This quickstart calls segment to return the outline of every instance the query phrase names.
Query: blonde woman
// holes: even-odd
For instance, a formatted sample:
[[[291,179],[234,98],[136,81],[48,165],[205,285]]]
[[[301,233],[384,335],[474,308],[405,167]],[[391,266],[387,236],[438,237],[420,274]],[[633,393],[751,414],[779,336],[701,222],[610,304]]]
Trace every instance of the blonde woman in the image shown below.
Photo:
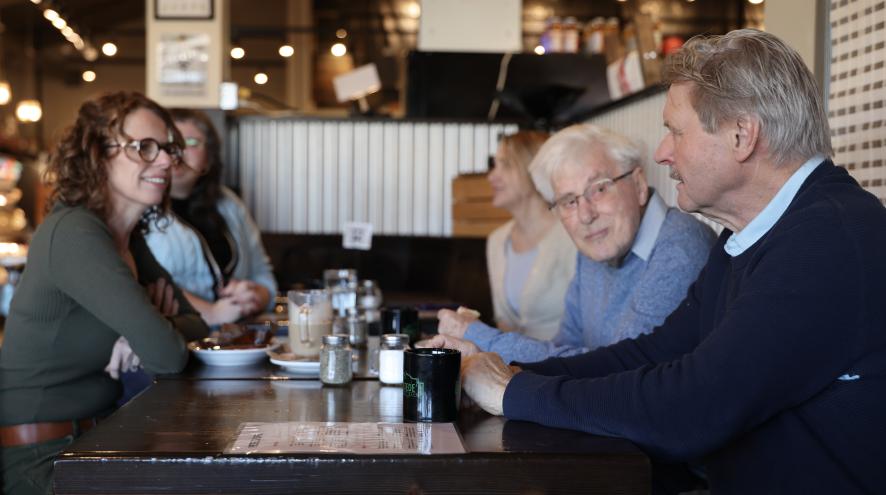
[[[528,168],[535,154],[548,138],[548,133],[536,131],[522,131],[501,138],[488,179],[494,193],[492,205],[508,210],[514,218],[490,234],[487,241],[487,262],[497,328],[506,331],[514,331],[539,340],[549,340],[557,334],[563,312],[563,301],[576,264],[576,248],[555,214],[551,212],[547,203],[534,187]]]

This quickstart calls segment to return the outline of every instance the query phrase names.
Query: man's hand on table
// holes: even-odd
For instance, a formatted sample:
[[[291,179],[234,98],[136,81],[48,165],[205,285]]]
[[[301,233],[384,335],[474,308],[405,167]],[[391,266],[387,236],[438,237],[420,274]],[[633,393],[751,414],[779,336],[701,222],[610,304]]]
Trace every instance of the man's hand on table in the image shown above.
[[[446,309],[441,309],[437,315],[439,321],[438,328],[438,333],[441,334],[459,338],[463,338],[466,331],[469,325],[478,319],[479,314],[475,311],[460,307],[457,311]]]
[[[504,363],[500,356],[495,353],[484,352],[463,358],[461,367],[462,377],[462,385],[465,392],[475,403],[488,413],[495,415],[503,415],[503,397],[508,384],[519,368],[511,367]]]

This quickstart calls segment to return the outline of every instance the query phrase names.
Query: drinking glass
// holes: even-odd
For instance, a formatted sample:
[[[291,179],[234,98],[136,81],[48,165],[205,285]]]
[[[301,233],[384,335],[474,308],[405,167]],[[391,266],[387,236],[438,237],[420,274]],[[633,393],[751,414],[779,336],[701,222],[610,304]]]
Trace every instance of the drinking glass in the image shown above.
[[[348,309],[356,307],[357,293],[357,271],[354,269],[326,269],[323,274],[325,288],[330,291],[332,298],[332,307],[338,317],[345,317]]]
[[[287,293],[289,313],[289,344],[292,351],[296,356],[315,357],[319,356],[323,335],[331,334],[333,321],[333,314],[329,290],[322,289],[317,290],[292,290]]]

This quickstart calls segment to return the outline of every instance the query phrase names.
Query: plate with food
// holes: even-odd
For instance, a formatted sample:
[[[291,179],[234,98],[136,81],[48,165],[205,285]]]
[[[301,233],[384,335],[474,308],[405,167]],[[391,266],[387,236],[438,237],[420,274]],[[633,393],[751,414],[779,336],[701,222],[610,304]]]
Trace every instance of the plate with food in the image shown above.
[[[281,367],[287,372],[302,375],[319,376],[320,364],[318,356],[312,357],[308,357],[296,356],[291,350],[288,344],[284,343],[267,349],[267,354],[270,358],[271,363]]]
[[[268,331],[265,326],[251,325],[223,325],[222,329],[210,337],[189,343],[188,348],[199,360],[208,365],[215,366],[242,366],[256,364],[267,358],[267,351],[272,343],[273,332]]]

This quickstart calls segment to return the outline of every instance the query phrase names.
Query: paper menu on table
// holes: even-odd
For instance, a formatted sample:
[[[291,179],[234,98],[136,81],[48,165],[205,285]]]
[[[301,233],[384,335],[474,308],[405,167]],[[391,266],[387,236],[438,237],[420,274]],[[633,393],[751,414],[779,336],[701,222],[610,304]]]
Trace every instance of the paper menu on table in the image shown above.
[[[460,454],[466,452],[460,436],[452,423],[360,423],[338,422],[292,422],[270,423],[251,422],[241,424],[234,439],[223,453],[228,454],[326,453],[375,454]]]

